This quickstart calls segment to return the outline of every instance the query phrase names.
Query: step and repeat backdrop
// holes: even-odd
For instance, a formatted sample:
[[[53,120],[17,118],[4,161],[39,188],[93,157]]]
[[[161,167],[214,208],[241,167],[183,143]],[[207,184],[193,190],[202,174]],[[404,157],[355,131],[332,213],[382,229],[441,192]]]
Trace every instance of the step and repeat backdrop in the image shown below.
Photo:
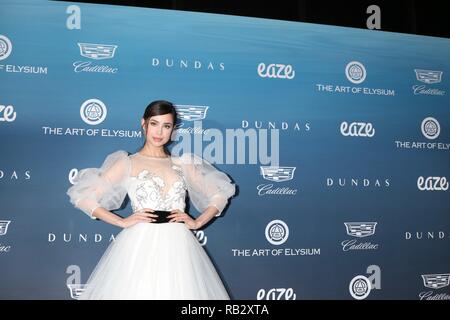
[[[228,174],[239,188],[223,215],[195,234],[215,264],[233,299],[436,299],[450,299],[450,199],[449,195],[450,163],[450,40],[446,39],[273,20],[176,11],[50,1],[5,0],[0,5],[0,299],[77,299],[96,263],[121,229],[89,218],[71,205],[66,193],[79,169],[100,166],[108,154],[121,149],[135,154],[145,142],[139,124],[145,108],[152,100],[165,99],[176,104],[181,120],[170,148],[173,153],[196,152]],[[116,212],[124,217],[132,211],[128,201]],[[189,213],[198,215],[191,204]]]

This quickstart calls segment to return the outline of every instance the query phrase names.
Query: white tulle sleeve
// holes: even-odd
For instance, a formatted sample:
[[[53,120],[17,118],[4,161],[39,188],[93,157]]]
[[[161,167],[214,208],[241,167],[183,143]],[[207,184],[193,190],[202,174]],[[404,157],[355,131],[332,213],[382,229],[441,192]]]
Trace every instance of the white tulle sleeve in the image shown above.
[[[127,152],[120,150],[107,156],[100,168],[88,168],[80,170],[74,180],[74,185],[68,189],[67,194],[70,198],[70,202],[77,208],[78,208],[94,219],[92,212],[98,207],[102,207],[110,211],[118,209],[122,204],[127,193],[126,185],[125,185],[127,177],[129,177],[131,167]]]
[[[192,153],[186,153],[181,156],[179,160],[188,190],[188,195],[194,206],[199,212],[203,212],[207,207],[212,206],[216,207],[219,211],[215,216],[220,216],[228,201],[235,193],[235,186],[226,174],[218,170],[205,160]]]

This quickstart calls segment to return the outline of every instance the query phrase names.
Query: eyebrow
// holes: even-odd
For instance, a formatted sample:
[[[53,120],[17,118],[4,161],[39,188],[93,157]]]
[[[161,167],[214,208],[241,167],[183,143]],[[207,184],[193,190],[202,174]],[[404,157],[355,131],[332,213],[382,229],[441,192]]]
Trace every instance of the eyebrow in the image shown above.
[[[154,121],[158,123],[160,123],[160,122],[154,119],[152,119],[148,121]],[[166,122],[162,124],[168,124],[172,125],[172,123],[170,122]]]

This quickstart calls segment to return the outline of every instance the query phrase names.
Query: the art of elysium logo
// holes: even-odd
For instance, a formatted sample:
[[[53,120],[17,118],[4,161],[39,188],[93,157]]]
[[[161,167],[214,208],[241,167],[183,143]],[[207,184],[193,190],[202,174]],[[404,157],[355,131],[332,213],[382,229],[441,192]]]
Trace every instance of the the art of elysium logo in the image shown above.
[[[348,235],[356,238],[363,238],[371,236],[375,234],[375,229],[378,222],[344,222],[345,228],[346,226],[346,231]],[[359,242],[355,239],[348,239],[341,242],[342,248],[343,246],[343,251],[358,250],[377,250],[379,245],[378,244],[374,244],[370,242]]]
[[[118,46],[116,45],[101,44],[87,43],[77,43],[80,51],[80,55],[86,58],[94,60],[99,60],[112,59]],[[117,73],[119,68],[112,67],[108,65],[101,65],[95,64],[91,61],[77,61],[73,63],[74,71],[75,73],[84,72],[109,73]]]
[[[427,117],[422,121],[421,128],[422,134],[428,139],[433,140],[437,138],[439,136],[440,132],[440,125],[438,121],[435,118],[431,117]]]
[[[361,94],[368,95],[391,96],[395,96],[395,89],[375,88],[355,86],[348,86],[332,84],[316,84],[316,90],[320,92],[342,94]],[[365,81],[367,76],[367,72],[364,64],[358,61],[352,61],[347,63],[345,69],[345,75],[348,81],[349,81],[353,84],[357,85],[361,84]]]
[[[340,127],[340,131],[343,136],[358,137],[363,137],[372,138],[375,134],[375,128],[374,128],[372,123],[360,122],[356,122],[348,123],[344,121],[344,122],[341,123]]]
[[[257,68],[257,72],[260,77],[265,78],[286,79],[290,80],[294,78],[295,76],[295,71],[292,65],[273,63],[267,65],[267,67],[265,63],[260,63]]]
[[[105,104],[101,100],[97,99],[91,99],[84,101],[80,108],[80,113],[82,120],[86,123],[90,125],[96,125],[101,123],[105,120],[107,113],[107,109]]]
[[[142,132],[138,130],[111,129],[105,128],[101,129],[93,128],[67,128],[43,126],[42,128],[45,135],[92,136],[96,136],[118,138],[142,138]],[[103,122],[107,115],[107,109],[105,104],[100,99],[88,99],[81,104],[80,111],[81,118],[86,124],[93,125],[97,125]]]
[[[280,220],[273,220],[266,226],[265,233],[267,241],[274,245],[280,245],[286,242],[289,236],[289,229],[287,225],[284,221]]]
[[[264,179],[272,182],[279,183],[288,181],[293,180],[296,167],[269,166],[260,166],[260,173]],[[261,184],[257,186],[258,194],[259,196],[270,195],[278,195],[293,196],[297,194],[298,189],[292,189],[286,186],[278,186],[274,188],[274,184],[270,183],[271,184]]]
[[[0,60],[6,59],[11,54],[12,50],[12,44],[10,40],[6,36],[2,35],[0,35]]]
[[[423,282],[424,286],[433,290],[438,290],[449,286],[450,282],[450,273],[445,274],[427,274],[421,275]],[[420,300],[450,300],[450,295],[446,294],[438,291],[435,295],[435,291],[428,291],[426,292],[420,292],[419,295]]]
[[[34,66],[24,65],[0,64],[0,71],[4,71],[8,73],[20,73],[41,74],[47,74],[47,67]],[[4,35],[0,35],[0,61],[7,59],[11,55],[12,51],[12,43],[9,38]]]
[[[435,142],[431,141],[429,142],[413,141],[395,141],[396,147],[402,149],[417,149],[440,150],[446,151],[450,150],[450,143],[439,142]],[[422,120],[420,125],[420,129],[424,137],[429,140],[434,140],[438,138],[440,134],[441,130],[441,126],[439,122],[436,118],[432,117],[427,117]]]
[[[430,70],[418,69],[414,69],[416,76],[417,81],[427,84],[425,85],[413,85],[413,92],[415,96],[420,94],[427,95],[436,95],[443,96],[446,92],[442,90],[435,88],[428,88],[426,85],[441,83],[442,79],[443,72],[441,71]]]
[[[357,61],[353,61],[348,63],[345,69],[345,72],[347,79],[351,82],[355,84],[359,84],[363,82],[366,78],[367,73],[365,68],[363,64]]]
[[[350,281],[349,288],[350,293],[353,298],[358,300],[362,300],[368,297],[370,293],[371,289],[371,285],[370,280],[366,277],[362,275],[357,275],[359,276],[356,276]]]
[[[273,256],[311,256],[320,255],[320,248],[289,248],[281,247],[279,248],[270,248],[232,249],[232,253],[234,257],[252,257],[256,256],[260,257]],[[274,246],[281,246],[288,240],[290,233],[288,225],[284,221],[278,219],[270,221],[266,226],[264,233],[267,241]]]
[[[8,227],[11,221],[9,220],[0,220],[0,236],[6,235],[7,231],[8,231]]]
[[[361,275],[357,275],[350,281],[349,286],[349,291],[352,297],[357,300],[362,300],[368,297],[373,289],[381,289],[381,268],[377,265],[372,265],[367,268],[366,272],[371,275],[368,277]]]

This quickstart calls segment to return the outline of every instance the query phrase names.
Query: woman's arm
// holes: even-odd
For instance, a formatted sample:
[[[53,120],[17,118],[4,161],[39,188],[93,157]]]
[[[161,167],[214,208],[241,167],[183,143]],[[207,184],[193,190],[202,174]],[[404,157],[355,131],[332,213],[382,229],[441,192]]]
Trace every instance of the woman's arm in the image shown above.
[[[199,229],[209,222],[213,218],[216,216],[219,211],[215,206],[208,206],[201,215],[194,219],[188,214],[177,209],[172,211],[172,214],[167,217],[171,218],[170,222],[176,222],[183,221],[189,229],[195,229],[193,230]]]
[[[206,210],[199,216],[195,219],[196,225],[196,229],[198,229],[202,227],[206,224],[213,218],[216,216],[219,211],[215,206],[208,206]]]
[[[157,218],[158,216],[148,212],[153,212],[154,210],[148,208],[138,211],[127,217],[123,218],[109,211],[102,207],[98,207],[92,212],[92,216],[106,222],[119,227],[123,228],[127,228],[137,223],[142,222],[152,222],[156,220],[151,218]]]

